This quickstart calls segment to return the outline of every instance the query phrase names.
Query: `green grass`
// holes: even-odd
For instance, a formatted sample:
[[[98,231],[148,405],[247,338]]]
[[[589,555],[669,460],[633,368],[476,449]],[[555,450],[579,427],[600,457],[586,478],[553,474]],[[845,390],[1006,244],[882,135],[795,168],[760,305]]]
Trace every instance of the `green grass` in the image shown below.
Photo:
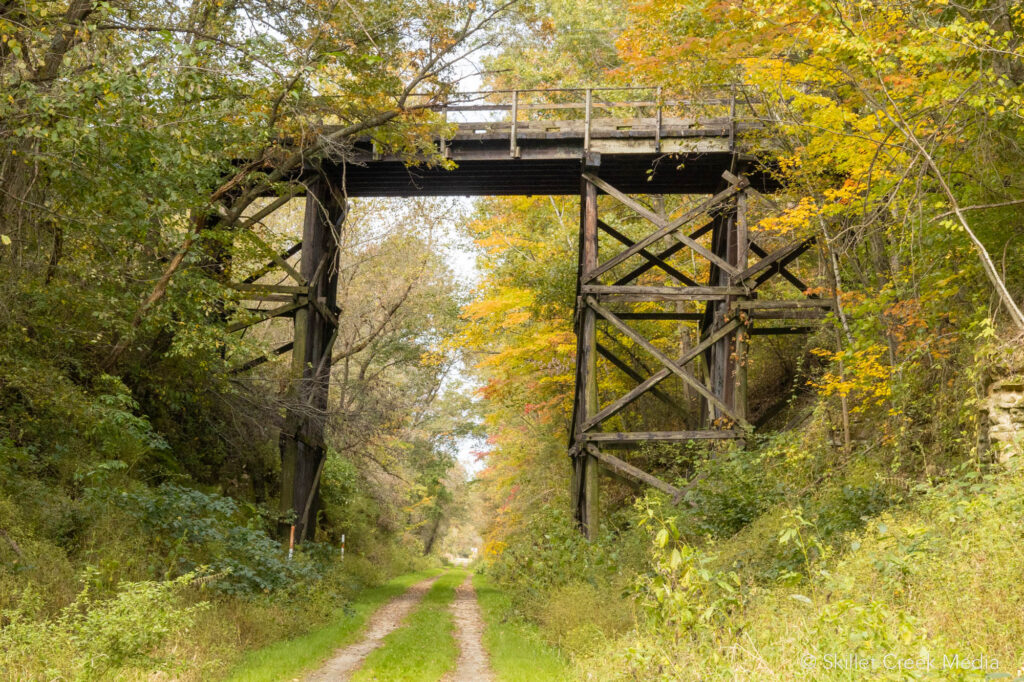
[[[485,575],[475,575],[474,584],[485,621],[484,645],[491,657],[491,666],[499,682],[567,681],[576,679],[566,659],[559,654],[557,650],[542,641],[535,627],[527,623],[516,622],[507,618],[511,609],[509,597],[496,588]]]
[[[434,584],[419,606],[408,619],[405,625],[388,635],[380,648],[371,653],[360,670],[351,678],[353,682],[367,681],[394,682],[427,682],[440,679],[442,675],[454,668],[459,651],[453,636],[454,625],[449,606],[455,594],[455,588],[466,579],[467,571],[454,570],[446,573]]]
[[[264,648],[247,653],[226,679],[230,682],[276,682],[294,677],[317,666],[328,658],[334,650],[357,639],[361,632],[368,616],[384,603],[406,591],[412,585],[439,572],[438,568],[399,576],[382,585],[361,591],[350,605],[338,614],[337,619],[330,624],[295,638],[281,641]]]

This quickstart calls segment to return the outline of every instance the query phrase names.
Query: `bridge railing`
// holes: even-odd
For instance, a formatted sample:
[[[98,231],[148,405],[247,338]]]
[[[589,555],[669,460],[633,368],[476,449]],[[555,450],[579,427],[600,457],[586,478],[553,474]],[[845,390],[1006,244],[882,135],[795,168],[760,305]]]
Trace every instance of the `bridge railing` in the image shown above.
[[[664,122],[671,119],[687,119],[704,122],[715,122],[728,127],[730,138],[734,139],[738,127],[759,121],[755,106],[759,100],[740,84],[715,87],[692,97],[665,97],[662,87],[643,87],[543,88],[461,92],[450,96],[446,102],[433,105],[432,109],[442,114],[448,122],[468,124],[502,122],[508,122],[510,153],[517,156],[519,125],[533,121],[554,120],[583,120],[584,149],[589,150],[595,120],[608,119],[644,120],[650,124],[659,148]]]

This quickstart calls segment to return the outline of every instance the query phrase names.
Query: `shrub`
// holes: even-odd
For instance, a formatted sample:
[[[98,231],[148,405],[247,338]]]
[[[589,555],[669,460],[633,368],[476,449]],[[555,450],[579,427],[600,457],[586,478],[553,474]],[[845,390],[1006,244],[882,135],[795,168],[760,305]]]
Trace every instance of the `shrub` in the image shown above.
[[[213,575],[211,586],[220,592],[237,595],[265,593],[318,579],[335,551],[327,546],[307,542],[290,562],[281,546],[261,527],[266,521],[254,506],[244,511],[232,498],[166,483],[155,489],[113,495],[113,500],[140,524],[156,546],[152,568],[154,572],[170,576],[182,575],[202,568]],[[100,497],[110,497],[98,491],[93,491]]]
[[[665,506],[659,499],[647,497],[638,501],[636,506],[641,515],[641,524],[652,532],[652,567],[648,574],[638,576],[635,590],[653,623],[675,632],[689,632],[724,624],[724,616],[743,604],[742,583],[737,573],[718,571],[713,568],[715,558],[701,549],[682,541],[676,516],[666,513]]]
[[[32,594],[24,595],[25,607],[1,614],[10,623],[0,631],[0,671],[6,679],[91,679],[102,676],[108,671],[136,663],[159,665],[153,654],[169,637],[186,631],[192,624],[197,613],[206,607],[205,602],[185,607],[179,603],[182,589],[196,580],[195,574],[187,574],[171,581],[149,581],[122,584],[116,596],[98,601],[94,596],[88,571],[84,588],[75,601],[64,609],[56,620],[36,621],[26,617],[26,611],[31,611]]]

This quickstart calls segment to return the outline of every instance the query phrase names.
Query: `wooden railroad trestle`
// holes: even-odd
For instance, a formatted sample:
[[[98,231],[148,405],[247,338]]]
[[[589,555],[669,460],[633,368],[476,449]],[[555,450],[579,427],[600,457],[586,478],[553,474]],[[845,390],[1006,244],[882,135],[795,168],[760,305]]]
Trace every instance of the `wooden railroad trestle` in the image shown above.
[[[600,178],[600,158],[590,155],[581,177],[580,241],[575,328],[577,339],[576,386],[569,451],[573,462],[571,488],[574,515],[582,530],[591,537],[598,526],[599,471],[602,465],[616,475],[658,488],[678,502],[687,491],[664,481],[605,451],[610,448],[636,447],[644,443],[731,439],[742,439],[754,428],[747,420],[747,371],[751,335],[803,333],[813,330],[809,326],[754,327],[754,318],[821,320],[834,303],[806,292],[809,288],[786,267],[813,245],[813,239],[800,240],[770,253],[762,249],[748,232],[747,209],[751,196],[760,196],[747,178],[724,170],[721,190],[673,220],[654,211]],[[701,429],[613,433],[600,427],[647,392],[656,393],[658,384],[674,375],[699,396],[704,409]],[[627,323],[627,319],[665,319],[698,324],[698,343],[676,358],[668,356]],[[597,196],[603,192],[649,223],[652,230],[638,242],[628,239],[599,218]],[[596,340],[598,324],[608,324],[662,366],[647,378]],[[600,355],[636,382],[636,387],[604,405],[600,403],[596,359]],[[664,260],[684,248],[708,262],[709,281],[702,285]],[[612,312],[612,304],[633,304],[645,309],[653,302],[703,302],[703,313]],[[801,299],[767,300],[759,297],[758,287],[778,274],[803,294]],[[635,286],[638,276],[656,267],[673,282],[672,286]],[[603,262],[598,257],[599,233],[604,232],[625,247]],[[641,264],[608,283],[602,283],[620,266],[639,257]],[[687,366],[703,357],[706,379],[701,380]],[[676,242],[666,250],[655,254],[648,249],[665,238]],[[711,249],[695,240],[711,231]]]
[[[461,123],[454,137],[437,139],[438,151],[459,165],[454,171],[428,166],[411,169],[399,158],[382,157],[371,142],[359,143],[344,164],[323,160],[303,174],[306,202],[302,241],[283,253],[274,253],[251,232],[245,233],[265,249],[272,261],[235,286],[245,299],[282,304],[230,325],[236,331],[275,317],[292,317],[295,339],[235,368],[245,372],[277,355],[292,352],[288,408],[280,436],[282,467],[281,512],[293,519],[295,540],[301,542],[315,513],[318,485],[325,461],[324,428],[333,347],[338,334],[338,239],[347,208],[346,197],[440,195],[580,195],[580,223],[575,329],[577,340],[575,396],[568,445],[572,461],[571,496],[575,517],[582,531],[592,537],[598,526],[598,486],[600,466],[619,476],[663,490],[678,501],[686,492],[609,453],[608,449],[634,447],[644,443],[745,438],[751,428],[747,413],[747,365],[751,335],[804,333],[813,328],[802,321],[821,320],[834,301],[815,297],[788,266],[812,246],[812,240],[799,241],[772,252],[764,251],[747,229],[747,205],[772,183],[736,150],[737,135],[750,127],[737,113],[737,93],[714,102],[727,108],[724,117],[682,119],[665,117],[659,89],[656,101],[608,102],[582,90],[584,103],[526,104],[520,92],[511,93],[511,103],[466,104],[464,111],[494,110],[512,113],[510,122]],[[703,415],[698,429],[628,432],[602,430],[614,416],[648,392],[667,403],[674,399],[657,386],[673,376],[701,398]],[[634,320],[664,320],[698,325],[697,343],[676,358],[664,353],[628,323]],[[631,341],[662,367],[648,377],[597,339],[598,325],[606,325]],[[598,216],[598,194],[608,195],[651,227],[639,241],[627,237]],[[658,213],[630,195],[686,194],[711,196],[673,219]],[[597,368],[598,355],[637,384],[632,390],[602,405]],[[670,264],[668,258],[686,249],[708,264],[708,281],[701,283]],[[519,122],[520,111],[581,108],[583,121]],[[802,292],[797,300],[764,300],[757,289],[772,277],[780,277]],[[655,105],[656,113],[644,119],[593,119],[596,109]],[[654,268],[662,272],[672,286],[639,286],[637,279]],[[623,248],[601,262],[598,243],[602,232]],[[293,283],[285,285],[260,282],[272,270],[284,271]],[[802,325],[755,327],[756,319],[801,320]],[[676,303],[675,310],[651,312],[650,303]],[[701,312],[678,310],[685,301],[704,305]],[[704,364],[701,378],[690,368],[699,357]],[[671,242],[663,251],[653,248],[662,240]],[[710,233],[710,248],[697,241]],[[459,111],[458,105],[444,105],[442,111]],[[260,214],[283,204],[279,198]],[[299,254],[298,267],[288,260]]]

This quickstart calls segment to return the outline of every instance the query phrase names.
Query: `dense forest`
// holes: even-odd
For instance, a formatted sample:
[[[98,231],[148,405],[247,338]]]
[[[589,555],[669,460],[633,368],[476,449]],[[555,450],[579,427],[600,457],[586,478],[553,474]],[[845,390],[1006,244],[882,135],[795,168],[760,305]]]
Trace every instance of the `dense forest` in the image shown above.
[[[374,608],[422,578],[436,579],[419,608],[358,679],[436,680],[451,672],[458,651],[447,607],[463,574],[441,566],[471,559],[495,680],[990,679],[1024,676],[1024,451],[1024,224],[1024,4],[1015,2],[752,0],[340,0],[192,0],[188,2],[0,0],[0,677],[7,679],[293,679],[318,665]],[[289,317],[250,324],[265,312],[237,283],[286,284],[307,211],[302,171],[321,162],[354,163],[359,143],[418,168],[455,169],[439,141],[456,134],[443,106],[465,90],[528,91],[562,106],[565,88],[642,87],[681,103],[728,91],[751,127],[736,143],[772,184],[749,208],[750,229],[773,247],[813,237],[815,246],[791,266],[804,292],[781,280],[765,286],[775,297],[821,296],[835,306],[809,333],[756,338],[750,349],[749,417],[755,428],[741,440],[644,444],[628,460],[685,491],[675,498],[606,473],[601,480],[600,525],[586,538],[574,519],[570,497],[580,196],[346,198],[338,242],[327,408],[314,410],[296,397]],[[295,513],[282,499],[282,433],[297,412],[321,424],[325,453],[307,531],[294,543]],[[621,432],[692,426],[702,403],[689,385],[668,381],[612,418]],[[635,327],[666,353],[698,344],[692,326],[637,320]],[[646,375],[658,369],[641,344],[611,328],[598,338]],[[601,195],[601,218],[634,240],[644,236],[636,215]],[[702,197],[652,194],[635,198],[666,217],[684,214]],[[689,278],[707,282],[710,265],[681,251],[671,263]],[[600,362],[602,384],[632,389],[631,378]],[[580,112],[557,106],[541,114],[554,121]]]

